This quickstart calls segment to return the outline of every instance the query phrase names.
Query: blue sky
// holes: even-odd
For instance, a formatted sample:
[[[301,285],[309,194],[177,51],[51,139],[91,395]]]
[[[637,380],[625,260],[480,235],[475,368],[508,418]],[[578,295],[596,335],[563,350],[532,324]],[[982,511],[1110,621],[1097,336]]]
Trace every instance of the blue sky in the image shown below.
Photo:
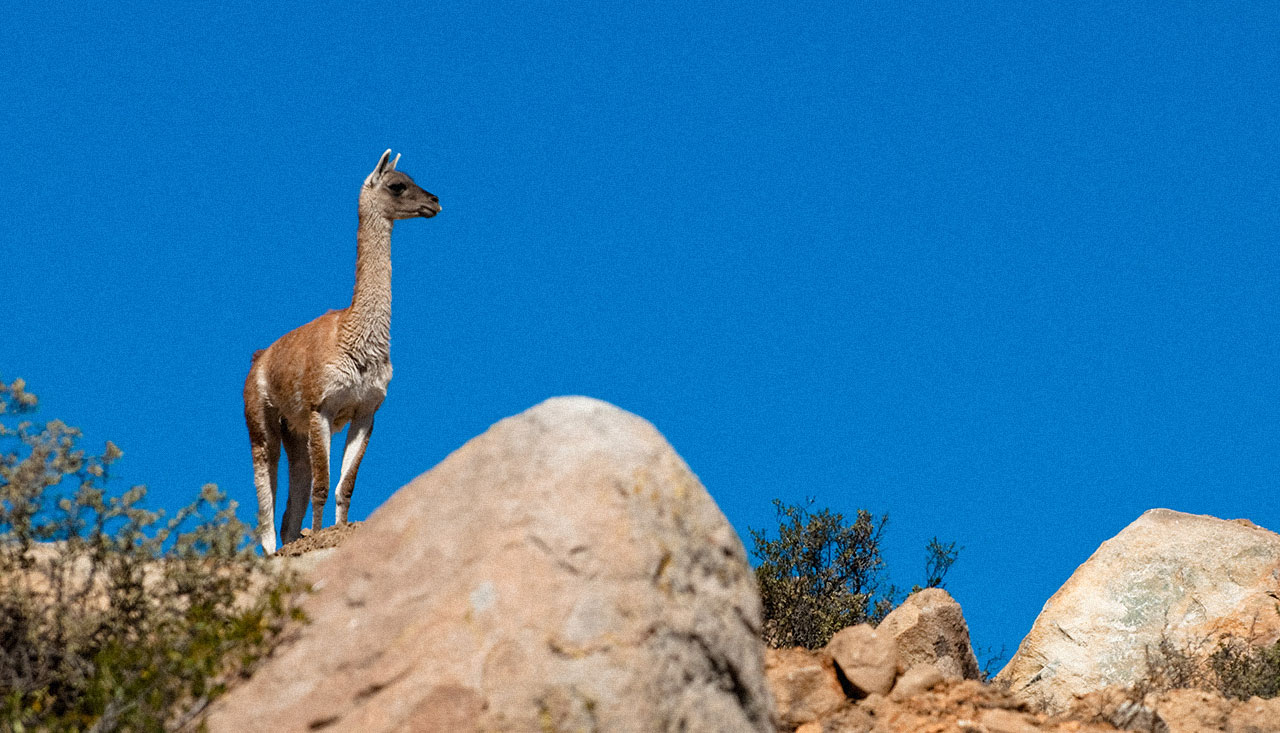
[[[442,216],[398,224],[394,241],[393,381],[362,468],[351,514],[358,519],[489,424],[559,393],[605,398],[654,422],[694,469],[738,530],[775,526],[771,499],[888,513],[891,580],[906,587],[923,576],[924,544],[934,535],[965,546],[948,586],[963,605],[977,646],[1014,649],[1046,599],[1100,543],[1152,506],[1242,518],[1279,530],[1280,408],[1277,391],[1280,255],[1280,7],[1272,3],[917,3],[682,3],[385,5],[224,3],[216,8],[70,3],[0,10],[0,190],[7,325],[0,343],[0,378],[24,377],[43,400],[42,414],[82,426],[94,446],[109,438],[125,449],[117,483],[148,483],[152,505],[175,508],[215,481],[253,514],[254,499],[240,394],[252,351],[351,297],[357,187],[387,146],[404,155],[399,166],[442,200]]]

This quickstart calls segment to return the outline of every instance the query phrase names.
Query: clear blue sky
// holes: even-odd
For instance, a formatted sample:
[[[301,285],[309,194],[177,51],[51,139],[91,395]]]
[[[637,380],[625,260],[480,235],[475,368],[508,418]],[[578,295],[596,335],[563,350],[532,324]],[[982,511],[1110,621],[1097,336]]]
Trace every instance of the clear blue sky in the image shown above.
[[[923,575],[923,546],[933,534],[965,546],[948,586],[964,607],[978,647],[1015,647],[1046,599],[1097,546],[1151,506],[1241,518],[1280,530],[1280,395],[1277,390],[1280,260],[1280,4],[1258,3],[923,3],[681,3],[388,5],[223,3],[217,8],[30,3],[0,10],[0,224],[6,315],[0,346],[0,377],[24,376],[43,400],[42,414],[84,427],[92,446],[111,438],[125,450],[117,484],[148,483],[153,506],[178,507],[210,480],[239,500],[246,520],[255,505],[240,393],[252,351],[351,297],[357,187],[387,146],[404,154],[399,166],[442,200],[442,216],[398,224],[394,242],[393,381],[360,474],[352,514],[362,519],[399,487],[497,420],[559,393],[604,398],[655,422],[698,474],[738,530],[774,526],[772,498],[888,513],[891,580],[908,587]]]

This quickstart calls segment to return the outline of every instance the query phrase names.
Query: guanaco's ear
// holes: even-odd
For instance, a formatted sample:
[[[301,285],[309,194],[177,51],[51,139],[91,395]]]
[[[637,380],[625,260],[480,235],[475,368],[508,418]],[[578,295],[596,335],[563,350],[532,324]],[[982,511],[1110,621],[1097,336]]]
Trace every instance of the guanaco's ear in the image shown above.
[[[382,155],[374,169],[367,178],[364,185],[368,187],[374,186],[388,170],[388,160],[391,153],[391,149],[387,149]],[[394,169],[394,162],[389,169]]]
[[[395,170],[399,159],[401,158],[400,154],[396,154],[395,159],[390,163],[389,170]]]

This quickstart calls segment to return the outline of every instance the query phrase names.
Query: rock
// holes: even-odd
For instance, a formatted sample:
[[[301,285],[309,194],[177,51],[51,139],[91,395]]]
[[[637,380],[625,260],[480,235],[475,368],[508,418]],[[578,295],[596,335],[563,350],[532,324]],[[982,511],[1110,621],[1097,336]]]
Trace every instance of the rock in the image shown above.
[[[1156,650],[1163,638],[1179,649],[1212,648],[1219,637],[1233,636],[1266,645],[1280,638],[1280,616],[1275,613],[1275,598],[1280,597],[1280,535],[1247,523],[1154,508],[1102,545],[1049,600],[1013,658],[998,676],[1021,699],[1053,712],[1066,708],[1073,698],[1113,684],[1131,685],[1146,673],[1147,649]]]
[[[1200,690],[1181,689],[1148,695],[1144,701],[1144,709],[1155,710],[1155,723],[1149,728],[1129,727],[1134,730],[1154,730],[1160,733],[1201,733],[1208,731],[1227,733],[1274,733],[1280,729],[1280,699],[1264,699],[1255,698],[1245,701],[1224,698],[1216,693]]]
[[[772,700],[765,681],[759,600],[741,541],[699,482],[652,425],[611,405],[585,398],[557,398],[495,425],[391,497],[359,530],[312,573],[317,589],[302,606],[312,621],[239,687],[217,702],[207,721],[211,731],[273,730],[626,731],[773,731]]]
[[[929,663],[921,663],[913,666],[898,678],[892,690],[892,697],[896,702],[927,691],[946,679],[936,665]]]
[[[890,636],[879,632],[868,624],[862,624],[843,629],[834,635],[825,650],[831,657],[844,678],[854,689],[846,689],[846,695],[857,700],[870,694],[886,695],[892,688],[898,669],[898,652]]]
[[[1228,716],[1227,729],[1230,733],[1272,733],[1277,729],[1280,718],[1280,698],[1263,699],[1255,698],[1234,704]]]
[[[1025,714],[1006,709],[991,709],[982,711],[980,718],[981,728],[988,733],[1036,733],[1042,730],[1040,726],[1033,724]]]
[[[279,554],[271,556],[268,561],[272,565],[278,568],[286,568],[294,571],[306,578],[313,578],[318,579],[322,576],[315,575],[316,568],[337,551],[337,547],[329,547],[298,555],[283,555]]]
[[[907,668],[919,664],[934,664],[946,679],[979,679],[980,669],[971,645],[969,633],[960,605],[943,589],[929,588],[914,593],[888,615],[878,627],[878,631],[894,640],[903,667]]]
[[[769,685],[773,692],[777,713],[782,724],[789,728],[812,722],[843,704],[846,698],[836,677],[832,660],[827,656],[797,647],[784,649],[767,649],[765,655],[765,672]]]
[[[1203,733],[1207,731],[1228,731],[1228,722],[1232,706],[1223,698],[1213,693],[1197,690],[1173,690],[1158,696],[1153,705],[1161,725],[1167,733]],[[1263,730],[1273,730],[1277,719],[1272,719],[1270,728]]]
[[[823,733],[888,733],[887,729],[882,725],[878,728],[875,720],[869,712],[858,706],[849,705],[838,710],[824,719],[818,729]],[[802,733],[803,729],[799,729],[794,733]],[[805,724],[811,726],[816,724]]]

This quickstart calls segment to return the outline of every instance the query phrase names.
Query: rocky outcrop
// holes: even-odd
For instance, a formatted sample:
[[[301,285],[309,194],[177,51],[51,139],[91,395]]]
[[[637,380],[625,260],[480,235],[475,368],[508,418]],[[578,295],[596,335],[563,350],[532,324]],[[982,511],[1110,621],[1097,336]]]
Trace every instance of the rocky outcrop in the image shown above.
[[[497,424],[393,496],[362,525],[357,540],[345,543],[310,574],[318,590],[303,606],[311,621],[243,685],[218,701],[208,720],[210,730],[509,731],[773,731],[772,704],[764,673],[759,601],[743,547],[734,531],[692,473],[650,424],[609,405],[585,398],[557,398]]]
[[[928,688],[901,695],[898,688],[908,679],[909,674],[900,678],[889,696],[873,694],[861,700],[848,700],[820,717],[796,724],[784,717],[782,730],[791,733],[992,733],[1114,733],[1117,729],[1107,721],[1088,718],[1066,719],[1032,711],[998,687],[985,685],[973,680],[955,681],[942,680],[940,674]],[[1270,730],[1262,727],[1252,733]],[[918,665],[915,669],[930,665]]]
[[[1165,639],[1176,648],[1212,648],[1216,639],[1229,636],[1267,644],[1280,638],[1280,616],[1274,610],[1280,594],[1280,536],[1243,520],[1230,521],[1154,508],[1102,545],[1049,600],[1014,656],[998,676],[1019,697],[1051,711],[1065,709],[1075,697],[1112,685],[1131,685],[1145,674],[1147,654]]]
[[[978,674],[961,608],[944,590],[937,589],[915,593],[876,628],[864,623],[837,632],[823,650],[811,651],[800,648],[767,651],[767,673],[783,730],[805,733],[852,731],[916,731],[920,719],[906,709],[918,710],[917,698],[958,700],[957,695],[937,697],[934,690],[951,687],[967,674]],[[978,697],[1009,708],[1019,706],[998,692],[984,693]],[[900,713],[903,723],[892,723]]]
[[[960,605],[945,590],[938,588],[927,588],[912,594],[883,620],[877,630],[891,638],[899,653],[901,666],[907,669],[920,664],[932,665],[947,679],[978,679],[981,674]]]

